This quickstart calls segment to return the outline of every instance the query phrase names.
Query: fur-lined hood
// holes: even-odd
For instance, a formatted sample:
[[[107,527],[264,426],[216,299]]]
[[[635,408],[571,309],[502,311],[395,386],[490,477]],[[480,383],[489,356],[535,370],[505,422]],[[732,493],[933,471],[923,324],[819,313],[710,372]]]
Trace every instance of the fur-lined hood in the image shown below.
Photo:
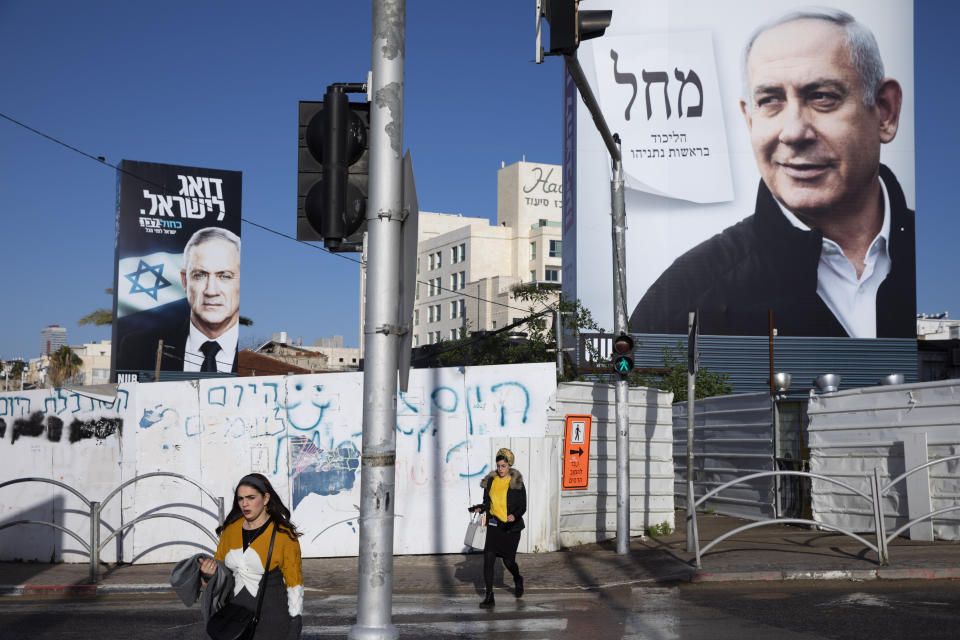
[[[509,472],[510,478],[508,489],[515,490],[523,488],[523,479],[520,472],[511,468]],[[486,489],[492,480],[497,474],[496,469],[487,474],[481,481],[480,484],[481,488]]]

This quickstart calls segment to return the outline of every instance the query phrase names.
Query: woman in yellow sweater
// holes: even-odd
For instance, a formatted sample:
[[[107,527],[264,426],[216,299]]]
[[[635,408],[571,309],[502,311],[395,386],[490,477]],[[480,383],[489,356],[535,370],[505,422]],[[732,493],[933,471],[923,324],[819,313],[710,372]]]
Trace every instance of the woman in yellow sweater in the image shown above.
[[[217,569],[217,559],[233,573],[234,583],[232,602],[252,611],[256,610],[259,587],[265,570],[267,575],[261,615],[254,638],[258,640],[291,640],[299,638],[302,626],[303,590],[301,553],[298,538],[300,534],[290,520],[290,512],[283,504],[267,478],[261,474],[256,473],[243,476],[236,487],[234,504],[222,527],[217,529],[220,539],[214,559],[208,558],[201,560],[201,572],[208,581]],[[276,531],[269,569],[265,567],[272,532]]]
[[[500,448],[495,456],[496,470],[489,473],[481,482],[481,486],[484,490],[483,503],[474,508],[477,512],[484,511],[488,512],[486,537],[484,549],[484,567],[485,599],[479,604],[483,609],[495,606],[493,591],[493,576],[496,557],[501,556],[506,569],[512,574],[515,586],[515,597],[520,598],[524,591],[524,584],[516,560],[516,553],[524,523],[522,517],[526,510],[526,494],[522,476],[518,471],[512,468],[514,461],[514,455],[508,448]]]

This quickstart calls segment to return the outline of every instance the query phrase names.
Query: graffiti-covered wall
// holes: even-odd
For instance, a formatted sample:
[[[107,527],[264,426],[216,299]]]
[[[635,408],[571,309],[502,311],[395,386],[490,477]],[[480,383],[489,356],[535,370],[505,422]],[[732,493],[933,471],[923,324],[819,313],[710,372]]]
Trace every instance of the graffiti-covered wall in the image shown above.
[[[111,405],[101,404],[77,413],[79,439],[71,447],[73,417],[68,396],[58,400],[62,413],[50,412],[57,397],[41,391],[24,409],[13,394],[0,394],[6,433],[0,435],[0,482],[26,476],[61,478],[66,469],[73,485],[90,499],[99,500],[119,485],[135,476],[158,471],[177,473],[195,479],[217,496],[229,497],[238,478],[251,471],[267,474],[303,534],[301,542],[304,557],[355,555],[358,549],[359,459],[362,446],[362,373],[338,373],[297,376],[217,379],[126,385]],[[461,552],[467,506],[481,501],[479,479],[491,469],[491,438],[543,438],[556,393],[552,364],[519,365],[411,371],[409,391],[397,397],[395,551],[400,554]],[[174,479],[154,477],[133,484],[112,500],[121,512],[104,512],[104,527],[115,527],[145,514],[175,513],[212,528],[216,525],[216,505],[197,488]],[[196,549],[211,548],[211,540],[187,521],[159,517],[137,524],[123,537],[115,552],[127,562],[170,562]],[[0,531],[0,558],[49,559],[50,555],[23,539],[23,525]],[[26,504],[7,487],[0,489],[2,517],[19,520]],[[25,458],[31,440],[46,463],[35,465]],[[67,496],[61,488],[33,488],[43,496]],[[528,486],[553,483],[555,479],[526,476]],[[51,425],[62,421],[62,436],[54,441]],[[8,554],[10,540],[20,540],[17,556]],[[550,548],[545,541],[527,541],[525,547]],[[530,505],[534,520],[547,505]],[[74,529],[86,533],[88,525],[78,522]],[[7,465],[7,458],[21,458],[19,465]],[[516,468],[526,470],[525,460],[517,459]]]
[[[22,477],[34,477],[52,480],[74,488],[88,500],[100,500],[122,482],[120,440],[130,414],[130,392],[125,388],[109,398],[61,389],[0,393],[0,483]],[[49,483],[26,482],[0,487],[0,527],[18,520],[32,520],[52,522],[79,533],[85,542],[89,537],[89,505],[71,492]],[[77,540],[51,527],[39,525],[16,525],[0,531],[0,560],[25,559],[83,561],[89,556]],[[103,514],[104,522],[119,522],[120,499],[105,504]],[[104,550],[103,559],[112,562],[116,557],[116,544]]]

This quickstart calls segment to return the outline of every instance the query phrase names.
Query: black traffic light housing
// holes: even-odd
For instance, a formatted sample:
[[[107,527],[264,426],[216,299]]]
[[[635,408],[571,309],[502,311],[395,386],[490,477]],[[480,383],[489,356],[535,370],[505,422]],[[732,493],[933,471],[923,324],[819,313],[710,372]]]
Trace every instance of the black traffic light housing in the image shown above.
[[[602,36],[612,20],[612,10],[579,10],[579,0],[546,0],[545,13],[547,21],[550,25],[550,47],[548,53],[554,55],[572,55],[581,41]]]
[[[633,339],[629,334],[621,333],[614,339],[612,351],[614,372],[622,376],[627,376],[634,367],[634,362],[633,357],[635,344]]]
[[[328,86],[323,102],[301,101],[299,107],[298,187],[297,240],[322,240],[326,248],[332,251],[361,250],[362,233],[365,229],[368,174],[369,102],[349,102],[346,93],[364,90],[364,85],[341,83]]]

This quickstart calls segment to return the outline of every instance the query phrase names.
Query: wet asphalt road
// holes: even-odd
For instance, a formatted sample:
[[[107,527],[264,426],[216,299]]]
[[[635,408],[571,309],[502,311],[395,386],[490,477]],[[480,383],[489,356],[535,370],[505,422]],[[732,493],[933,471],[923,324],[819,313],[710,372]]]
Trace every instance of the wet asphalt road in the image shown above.
[[[924,640],[955,640],[960,637],[960,581],[918,581],[733,583],[650,587],[622,586],[594,592],[533,590],[517,601],[508,590],[497,591],[497,607],[492,611],[478,609],[479,596],[435,594],[395,595],[393,618],[402,638],[601,640],[620,638],[651,640],[740,640],[770,638],[780,640],[877,640],[889,638],[918,638]],[[205,638],[197,609],[186,609],[173,594],[119,595],[69,599],[24,596],[0,598],[0,640],[133,639],[137,640]],[[307,594],[303,639],[344,638],[355,620],[355,596]]]

